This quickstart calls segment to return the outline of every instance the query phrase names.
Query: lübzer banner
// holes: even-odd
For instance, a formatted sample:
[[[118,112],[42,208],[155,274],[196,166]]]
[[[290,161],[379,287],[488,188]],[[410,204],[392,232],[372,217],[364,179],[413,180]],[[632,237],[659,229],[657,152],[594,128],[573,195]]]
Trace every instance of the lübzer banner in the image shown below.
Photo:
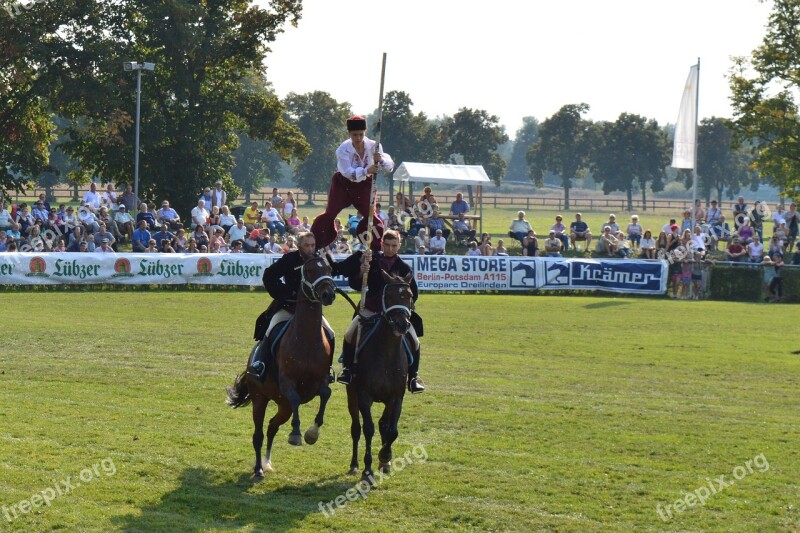
[[[425,291],[488,291],[563,290],[599,290],[624,293],[662,294],[666,291],[667,262],[642,260],[600,260],[520,257],[424,256],[401,256],[411,266],[419,289]],[[0,285],[100,284],[191,284],[261,286],[264,269],[279,259],[280,255],[248,254],[110,254],[88,253],[1,253],[0,258]],[[336,279],[338,287],[347,287],[347,279]],[[336,256],[337,261],[345,256]]]

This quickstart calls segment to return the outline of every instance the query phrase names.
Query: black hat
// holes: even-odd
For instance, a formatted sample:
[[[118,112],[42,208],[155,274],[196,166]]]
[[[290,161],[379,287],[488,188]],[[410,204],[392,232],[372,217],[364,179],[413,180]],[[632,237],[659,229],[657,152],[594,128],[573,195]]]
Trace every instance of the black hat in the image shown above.
[[[366,120],[363,116],[355,115],[347,118],[347,131],[362,131],[367,129],[367,125]]]

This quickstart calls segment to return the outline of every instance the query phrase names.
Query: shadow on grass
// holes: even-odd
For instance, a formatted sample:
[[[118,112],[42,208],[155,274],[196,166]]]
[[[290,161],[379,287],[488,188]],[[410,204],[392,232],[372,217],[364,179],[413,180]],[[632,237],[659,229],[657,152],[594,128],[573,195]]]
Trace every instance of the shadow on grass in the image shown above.
[[[212,529],[240,529],[252,527],[259,531],[284,532],[297,527],[299,522],[309,515],[320,512],[319,503],[333,500],[354,485],[343,481],[339,475],[303,485],[283,486],[264,493],[250,492],[254,485],[251,474],[243,474],[234,482],[214,483],[212,471],[202,468],[193,468],[184,471],[180,478],[180,486],[164,495],[158,503],[142,508],[140,514],[124,516],[114,519],[115,527],[124,532],[163,531],[197,532]]]
[[[588,304],[584,306],[587,309],[594,309],[605,308],[609,307],[630,305],[630,302],[620,301],[607,301],[605,302],[601,302]]]

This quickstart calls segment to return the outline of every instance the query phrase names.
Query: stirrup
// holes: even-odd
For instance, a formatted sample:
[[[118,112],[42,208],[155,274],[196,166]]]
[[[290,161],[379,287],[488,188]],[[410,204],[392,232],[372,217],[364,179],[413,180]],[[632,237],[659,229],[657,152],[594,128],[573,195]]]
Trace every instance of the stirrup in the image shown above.
[[[424,392],[425,390],[424,382],[417,375],[409,380],[408,387],[409,393],[416,394]]]
[[[342,371],[336,379],[338,383],[346,385],[350,385],[352,381],[352,374],[350,369],[346,367],[343,367]]]
[[[265,364],[261,361],[257,361],[250,365],[247,369],[246,373],[251,376],[255,377],[260,380],[262,379],[265,371]]]

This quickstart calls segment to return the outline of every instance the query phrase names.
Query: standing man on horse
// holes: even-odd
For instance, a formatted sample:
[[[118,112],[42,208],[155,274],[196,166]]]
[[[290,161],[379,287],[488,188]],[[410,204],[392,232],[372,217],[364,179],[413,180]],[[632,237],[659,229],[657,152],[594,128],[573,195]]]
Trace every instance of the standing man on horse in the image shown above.
[[[347,119],[347,128],[350,138],[343,142],[336,151],[337,171],[332,178],[325,211],[314,219],[311,230],[316,237],[318,248],[325,248],[336,240],[337,233],[334,227],[334,220],[342,210],[352,204],[363,217],[357,228],[357,236],[366,244],[364,235],[367,229],[371,198],[372,183],[379,171],[391,172],[395,166],[390,155],[382,151],[382,147],[375,141],[366,137],[367,123],[363,116],[353,116]],[[374,249],[379,250],[380,237],[384,228],[383,221],[377,216],[373,216],[373,231],[376,238],[372,239]]]
[[[383,291],[386,284],[381,273],[382,270],[390,274],[402,277],[411,274],[411,267],[397,255],[401,244],[400,236],[396,231],[386,230],[381,241],[381,251],[375,254],[370,250],[355,253],[348,258],[333,266],[333,275],[343,275],[348,277],[351,288],[361,292],[363,274],[368,272],[368,287],[362,317],[367,318],[380,315],[383,310]],[[346,385],[350,384],[357,371],[354,361],[356,340],[361,339],[367,330],[359,331],[361,318],[357,315],[351,323],[345,335],[343,346],[343,370],[337,381]],[[420,317],[413,312],[412,317],[413,326],[406,335],[410,347],[413,352],[414,360],[409,368],[408,388],[411,393],[421,393],[426,389],[418,373],[420,354],[420,344],[415,329],[421,329],[422,323]],[[410,284],[414,302],[418,297],[418,288],[412,277]]]
[[[267,339],[275,326],[292,318],[294,314],[298,293],[301,289],[302,280],[301,267],[315,254],[316,244],[314,234],[310,232],[305,232],[298,235],[297,250],[285,254],[264,271],[262,279],[265,288],[273,300],[267,310],[257,319],[254,337],[256,341],[261,341],[261,348],[256,352],[246,372],[262,381],[272,356],[270,343]],[[323,315],[322,319],[323,325],[332,343],[334,336],[332,328]],[[334,381],[334,375],[331,368],[330,375],[330,383]]]

